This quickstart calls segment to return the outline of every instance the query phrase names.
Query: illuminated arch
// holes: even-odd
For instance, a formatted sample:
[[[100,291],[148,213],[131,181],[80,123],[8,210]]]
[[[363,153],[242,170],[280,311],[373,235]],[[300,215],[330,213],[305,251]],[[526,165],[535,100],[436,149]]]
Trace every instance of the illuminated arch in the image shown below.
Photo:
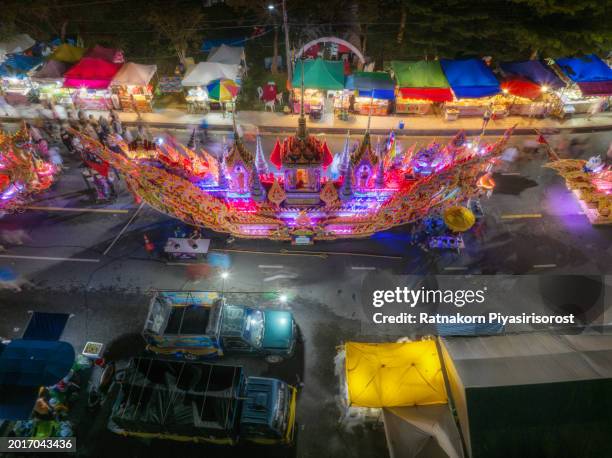
[[[329,36],[328,37],[324,37],[313,40],[305,44],[297,53],[295,58],[299,59],[303,53],[303,52],[316,44],[321,43],[326,43],[333,42],[331,43],[341,44],[349,48],[359,59],[362,64],[365,64],[365,59],[363,55],[359,49],[349,42],[343,39],[337,37]]]

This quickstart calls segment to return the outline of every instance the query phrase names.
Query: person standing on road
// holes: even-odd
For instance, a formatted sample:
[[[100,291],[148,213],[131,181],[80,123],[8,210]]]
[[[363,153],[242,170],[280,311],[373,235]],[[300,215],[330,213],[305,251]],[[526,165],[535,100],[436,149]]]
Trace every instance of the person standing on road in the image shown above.
[[[155,246],[150,240],[147,235],[148,234],[144,234],[143,239],[144,237],[144,246],[145,250],[149,256],[150,257],[154,257],[155,253]]]

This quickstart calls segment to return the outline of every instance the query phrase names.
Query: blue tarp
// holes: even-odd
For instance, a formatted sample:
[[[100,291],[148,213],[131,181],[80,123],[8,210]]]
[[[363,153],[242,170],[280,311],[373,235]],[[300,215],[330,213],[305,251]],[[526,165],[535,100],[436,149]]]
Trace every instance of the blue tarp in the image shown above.
[[[476,98],[494,95],[500,92],[500,87],[499,83],[490,69],[485,64],[481,59],[475,59],[454,60],[442,59],[440,62],[445,75],[454,93],[457,98]]]
[[[43,59],[40,57],[31,56],[27,56],[22,54],[12,54],[6,59],[5,64],[20,73],[26,73],[42,63]]]
[[[504,73],[514,76],[522,77],[526,78],[535,83],[542,86],[547,86],[550,88],[558,89],[566,86],[563,82],[551,69],[547,67],[539,60],[528,60],[530,61],[500,63],[500,67]]]
[[[69,314],[61,313],[54,313],[34,312],[32,317],[22,337],[23,339],[32,340],[59,340],[69,318]]]
[[[578,83],[587,82],[612,81],[612,69],[596,55],[591,54],[578,58],[567,58],[557,59],[556,62],[565,74],[573,81]]]
[[[357,90],[359,96],[366,97],[371,97],[378,99],[392,100],[394,97],[394,83],[390,76],[385,73],[358,72],[347,76],[345,88],[351,90]]]
[[[243,46],[247,39],[246,37],[234,37],[236,38],[215,39],[209,40],[205,40],[201,46],[200,50],[203,52],[209,52],[213,48],[219,47],[223,44],[230,46]]]
[[[502,324],[491,323],[479,324],[447,324],[441,323],[436,325],[438,336],[476,336],[495,335],[503,333],[504,327]]]
[[[51,386],[57,383],[68,374],[75,360],[75,353],[73,347],[68,342],[54,341],[14,340],[5,346],[0,356],[0,385],[7,385],[29,387]]]

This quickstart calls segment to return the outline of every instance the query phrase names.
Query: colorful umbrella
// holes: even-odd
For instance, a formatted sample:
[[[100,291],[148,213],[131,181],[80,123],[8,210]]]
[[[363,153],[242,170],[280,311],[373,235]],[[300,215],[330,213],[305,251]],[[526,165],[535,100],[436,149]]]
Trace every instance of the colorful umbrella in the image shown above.
[[[220,102],[229,101],[233,100],[237,95],[239,91],[239,87],[234,81],[227,79],[220,79],[212,82],[211,84],[207,85],[207,89],[209,98]]]

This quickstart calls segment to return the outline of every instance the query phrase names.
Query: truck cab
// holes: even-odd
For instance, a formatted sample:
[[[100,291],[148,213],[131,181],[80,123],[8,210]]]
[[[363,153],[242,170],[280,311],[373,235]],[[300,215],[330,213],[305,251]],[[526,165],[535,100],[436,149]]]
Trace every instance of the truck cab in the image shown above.
[[[248,377],[245,389],[245,396],[240,419],[240,436],[249,441],[262,444],[281,443],[289,444],[293,440],[295,417],[296,389],[277,379],[258,377]]]
[[[249,352],[257,352],[281,358],[291,355],[294,349],[295,336],[296,332],[295,325],[291,312],[283,310],[261,309],[236,305],[229,305],[224,303],[221,309],[221,329],[220,333],[222,346],[226,351]]]

